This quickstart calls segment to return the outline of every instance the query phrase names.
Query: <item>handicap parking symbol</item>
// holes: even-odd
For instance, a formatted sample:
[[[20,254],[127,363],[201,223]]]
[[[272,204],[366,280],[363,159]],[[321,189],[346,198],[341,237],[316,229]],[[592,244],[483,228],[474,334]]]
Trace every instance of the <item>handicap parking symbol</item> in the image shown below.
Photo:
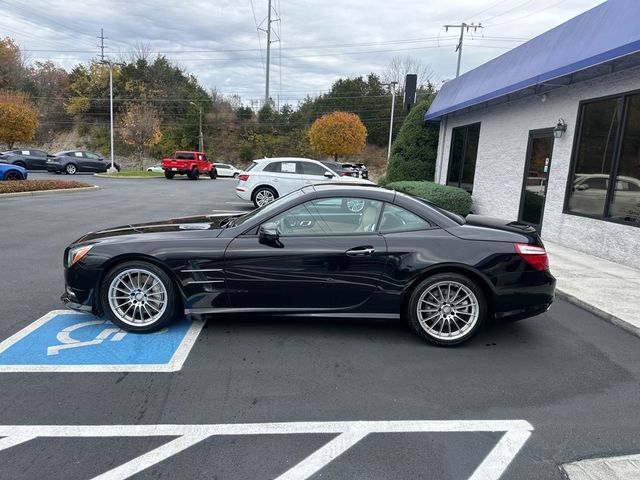
[[[0,343],[0,372],[170,372],[180,370],[186,358],[203,326],[202,322],[192,322],[184,318],[157,332],[151,333],[133,333],[122,330],[110,322],[89,314],[65,310],[57,310],[49,313]]]

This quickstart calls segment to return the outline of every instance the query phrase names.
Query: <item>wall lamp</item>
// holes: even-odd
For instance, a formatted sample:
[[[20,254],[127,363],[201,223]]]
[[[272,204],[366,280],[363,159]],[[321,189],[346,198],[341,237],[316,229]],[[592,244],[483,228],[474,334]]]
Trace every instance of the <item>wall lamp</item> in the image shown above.
[[[567,129],[567,124],[563,118],[560,118],[557,124],[553,130],[554,136],[556,138],[561,138],[566,131]]]

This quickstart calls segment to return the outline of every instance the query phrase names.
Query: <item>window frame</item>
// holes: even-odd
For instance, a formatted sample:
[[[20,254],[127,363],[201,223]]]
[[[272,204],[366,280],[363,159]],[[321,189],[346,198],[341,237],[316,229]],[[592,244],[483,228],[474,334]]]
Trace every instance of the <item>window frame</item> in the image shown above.
[[[632,222],[609,217],[611,203],[614,196],[616,181],[618,176],[620,161],[620,154],[627,122],[627,116],[630,98],[636,95],[640,95],[640,88],[629,91],[582,100],[578,104],[578,112],[576,118],[576,127],[572,147],[571,156],[566,183],[565,194],[562,213],[575,216],[640,228],[640,222]],[[582,129],[584,117],[584,106],[590,104],[617,98],[621,105],[618,114],[618,129],[616,133],[607,191],[605,196],[603,213],[599,215],[576,212],[569,209],[569,204],[575,178],[575,172],[579,146],[582,138]]]
[[[450,142],[448,166],[446,175],[445,184],[448,186],[454,186],[458,188],[461,188],[470,193],[472,193],[475,180],[475,165],[474,168],[474,181],[471,185],[471,190],[467,190],[462,187],[462,177],[464,173],[464,168],[466,153],[468,142],[468,128],[478,126],[478,147],[480,142],[481,122],[475,122],[468,124],[458,126],[451,129],[451,138]],[[452,165],[453,145],[455,130],[465,129],[465,134],[462,152],[463,152],[460,164],[459,171],[460,171],[457,183],[456,185],[448,183]],[[477,151],[475,160],[477,165]]]

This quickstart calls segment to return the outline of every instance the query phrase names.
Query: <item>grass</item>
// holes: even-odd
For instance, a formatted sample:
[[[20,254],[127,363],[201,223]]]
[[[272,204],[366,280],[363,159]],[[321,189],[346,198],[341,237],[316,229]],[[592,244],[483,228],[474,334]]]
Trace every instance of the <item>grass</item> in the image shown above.
[[[136,171],[121,171],[116,174],[111,175],[106,173],[100,174],[103,176],[126,177],[162,177],[165,175],[161,172]]]
[[[70,189],[88,187],[92,187],[93,185],[77,181],[51,180],[24,180],[20,181],[4,181],[0,182],[0,194],[7,193],[14,193],[40,191],[66,189]]]

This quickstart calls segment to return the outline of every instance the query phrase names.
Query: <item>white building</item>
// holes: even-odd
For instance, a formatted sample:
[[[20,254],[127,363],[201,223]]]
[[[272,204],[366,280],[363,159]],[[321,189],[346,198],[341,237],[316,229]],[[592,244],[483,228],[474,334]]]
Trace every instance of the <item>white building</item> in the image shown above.
[[[610,0],[604,3],[444,85],[425,116],[426,121],[440,121],[440,137],[435,182],[463,187],[472,192],[475,213],[517,220],[535,225],[545,239],[640,269],[640,22],[640,0]]]

